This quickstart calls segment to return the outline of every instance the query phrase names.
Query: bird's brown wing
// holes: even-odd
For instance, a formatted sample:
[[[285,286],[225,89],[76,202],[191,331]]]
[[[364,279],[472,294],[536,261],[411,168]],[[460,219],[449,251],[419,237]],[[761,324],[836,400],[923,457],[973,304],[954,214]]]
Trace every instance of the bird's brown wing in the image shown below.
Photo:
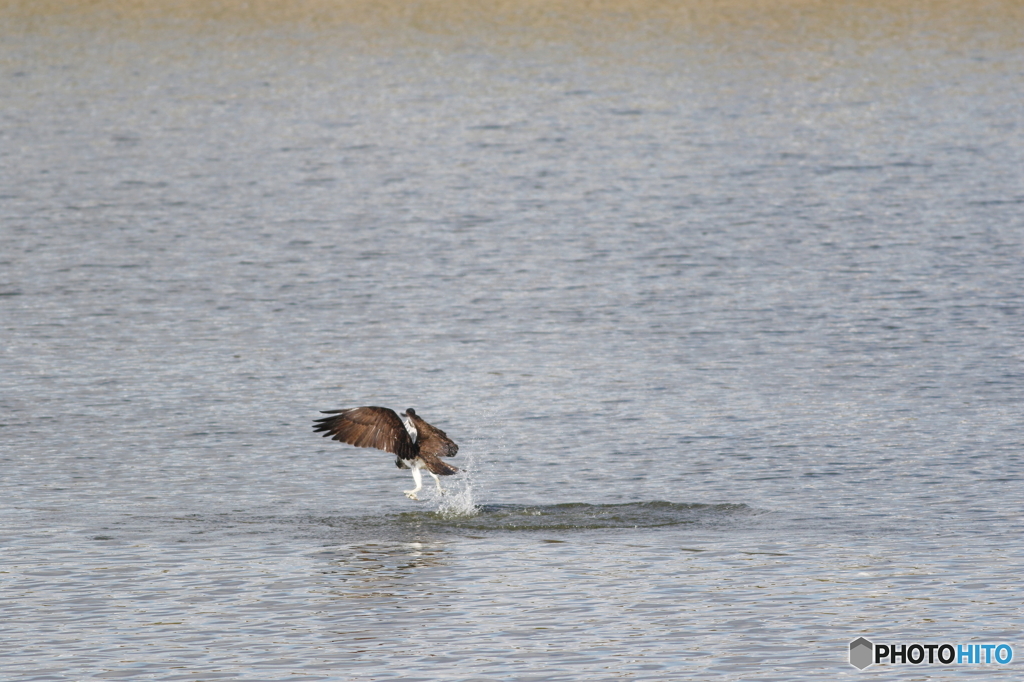
[[[445,432],[431,425],[415,414],[410,416],[418,433],[417,442],[421,454],[429,454],[435,456],[454,457],[458,450],[458,445],[448,438]]]
[[[417,448],[399,416],[390,408],[367,406],[341,410],[323,411],[323,413],[334,415],[315,420],[314,431],[324,432],[324,436],[359,447],[374,448],[393,453],[402,459],[414,459],[417,455]]]

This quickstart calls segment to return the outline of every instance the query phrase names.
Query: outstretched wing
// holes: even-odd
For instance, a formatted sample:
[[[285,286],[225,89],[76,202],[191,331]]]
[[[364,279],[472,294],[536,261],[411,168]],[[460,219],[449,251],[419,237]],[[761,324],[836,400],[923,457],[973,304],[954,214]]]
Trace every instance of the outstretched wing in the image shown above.
[[[413,414],[409,416],[414,424],[418,434],[417,443],[421,454],[437,456],[454,457],[458,450],[458,445],[448,438],[445,432],[429,424],[417,415]]]
[[[417,455],[417,448],[398,414],[389,408],[368,406],[341,410],[323,411],[324,414],[335,415],[315,420],[314,431],[324,432],[324,436],[359,447],[374,448],[393,453],[402,459],[414,459]]]

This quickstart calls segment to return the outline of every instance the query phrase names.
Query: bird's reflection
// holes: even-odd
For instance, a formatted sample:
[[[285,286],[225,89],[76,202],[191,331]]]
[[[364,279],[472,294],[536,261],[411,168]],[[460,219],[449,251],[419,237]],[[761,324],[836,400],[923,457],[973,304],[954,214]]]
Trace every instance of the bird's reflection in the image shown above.
[[[435,573],[445,572],[450,563],[447,542],[434,540],[368,542],[330,548],[320,553],[327,563],[322,572],[327,577],[325,592],[336,597],[351,599],[382,597],[407,597],[427,589],[434,593],[445,590],[447,582]]]

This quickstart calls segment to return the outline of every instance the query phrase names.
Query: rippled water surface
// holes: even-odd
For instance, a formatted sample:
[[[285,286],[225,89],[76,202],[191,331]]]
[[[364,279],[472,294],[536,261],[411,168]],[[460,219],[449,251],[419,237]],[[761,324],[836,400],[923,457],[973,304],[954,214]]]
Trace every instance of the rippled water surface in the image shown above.
[[[1020,598],[1024,361],[1024,154],[1019,101],[1024,84],[1024,17],[1017,3],[780,3],[557,3],[412,5],[343,3],[94,3],[83,9],[52,1],[4,6],[0,50],[0,677],[18,680],[150,679],[155,680],[818,680],[883,674],[887,679],[1014,678],[1024,654]],[[359,405],[411,406],[461,444],[444,497],[427,485],[419,504],[402,496],[412,478],[387,455],[323,440],[310,428],[319,411]],[[850,667],[848,643],[857,637],[896,642],[1008,643],[1016,648],[1013,664]]]

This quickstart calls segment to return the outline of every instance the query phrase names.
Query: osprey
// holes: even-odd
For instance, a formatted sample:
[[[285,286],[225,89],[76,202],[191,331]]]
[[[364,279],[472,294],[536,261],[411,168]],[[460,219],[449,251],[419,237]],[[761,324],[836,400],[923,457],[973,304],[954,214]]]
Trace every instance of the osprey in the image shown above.
[[[412,500],[418,500],[416,493],[422,489],[421,469],[425,469],[434,479],[440,493],[444,494],[438,475],[446,476],[456,474],[458,469],[442,461],[440,456],[455,457],[459,447],[441,430],[427,423],[410,408],[400,415],[393,410],[385,407],[366,406],[341,410],[321,411],[325,414],[335,415],[314,420],[315,432],[325,432],[323,436],[359,447],[375,448],[396,454],[396,466],[411,470],[415,485],[414,489],[402,492]]]

